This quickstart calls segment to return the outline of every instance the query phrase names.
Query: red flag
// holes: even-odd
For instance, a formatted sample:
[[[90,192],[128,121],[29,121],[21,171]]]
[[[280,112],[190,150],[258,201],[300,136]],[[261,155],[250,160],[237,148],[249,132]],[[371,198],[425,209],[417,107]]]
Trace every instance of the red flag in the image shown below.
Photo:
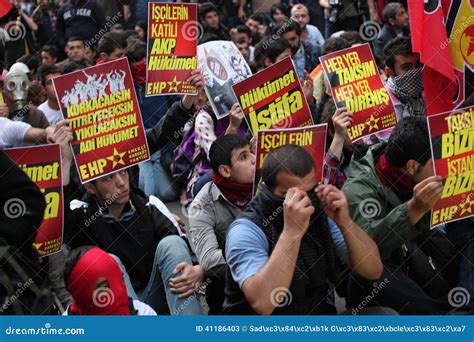
[[[441,4],[441,0],[408,0],[413,51],[420,53],[420,60],[425,66],[423,73],[424,88],[427,112],[427,115],[448,111],[453,108],[453,102],[457,89],[453,61],[449,47],[448,37],[444,20],[444,13]]]
[[[8,0],[0,0],[0,18],[4,17],[12,8],[12,6]]]

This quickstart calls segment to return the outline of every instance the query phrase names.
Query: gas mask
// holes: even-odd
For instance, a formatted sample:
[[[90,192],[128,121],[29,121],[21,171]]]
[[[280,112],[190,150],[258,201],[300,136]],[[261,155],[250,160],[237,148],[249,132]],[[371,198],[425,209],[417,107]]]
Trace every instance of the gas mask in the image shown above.
[[[11,94],[14,103],[13,108],[16,111],[23,109],[27,104],[27,99],[28,91],[30,86],[30,82],[28,77],[29,69],[25,64],[21,63],[15,63],[10,69],[5,79],[4,84],[5,89]]]

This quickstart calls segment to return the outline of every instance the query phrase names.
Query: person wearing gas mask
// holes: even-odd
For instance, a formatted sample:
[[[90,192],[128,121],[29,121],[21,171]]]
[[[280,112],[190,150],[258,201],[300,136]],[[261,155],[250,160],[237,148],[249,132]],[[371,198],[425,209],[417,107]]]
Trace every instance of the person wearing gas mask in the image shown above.
[[[6,104],[8,108],[4,106],[2,110],[3,116],[7,116],[11,121],[21,121],[30,125],[35,128],[39,128],[44,129],[50,126],[48,121],[44,113],[37,109],[27,102],[28,92],[31,83],[29,79],[29,69],[24,63],[15,63],[10,69],[4,81],[4,92]]]
[[[397,37],[387,43],[383,50],[385,68],[384,72],[389,77],[387,82],[386,87],[393,101],[398,121],[407,116],[426,116],[425,101],[423,92],[422,67],[419,54],[413,52],[410,38],[404,37]]]
[[[259,187],[259,192],[235,221],[230,226],[226,236],[225,253],[227,263],[226,294],[224,309],[230,314],[335,314],[336,310],[331,295],[331,284],[337,284],[338,264],[336,251],[327,224],[327,217],[332,218],[340,229],[347,244],[349,253],[348,266],[363,278],[375,280],[380,277],[383,268],[376,243],[350,218],[346,196],[333,185],[318,185],[312,157],[304,148],[289,144],[273,150],[266,156],[262,170],[262,183]],[[383,308],[376,313],[388,313]]]

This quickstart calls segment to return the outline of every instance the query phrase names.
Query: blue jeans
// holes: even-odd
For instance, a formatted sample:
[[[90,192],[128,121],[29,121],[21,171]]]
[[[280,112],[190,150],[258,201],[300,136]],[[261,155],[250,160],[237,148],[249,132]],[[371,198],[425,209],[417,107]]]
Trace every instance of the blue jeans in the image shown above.
[[[123,264],[117,256],[112,255],[117,262],[124,275],[124,279],[129,297],[140,300],[151,306],[158,314],[165,314],[169,311],[172,315],[203,315],[200,303],[199,296],[195,293],[187,298],[180,299],[178,294],[172,293],[168,282],[177,264],[184,262],[192,265],[192,263],[188,248],[184,240],[176,235],[164,237],[158,245],[155,254],[154,262],[148,284],[145,288],[136,292],[131,283],[130,278]]]
[[[140,171],[139,180],[139,186],[147,196],[153,195],[158,197],[164,202],[173,201],[179,199],[179,187],[173,179],[168,171],[164,169],[161,163],[161,151],[158,151],[151,156],[150,160],[139,164]]]

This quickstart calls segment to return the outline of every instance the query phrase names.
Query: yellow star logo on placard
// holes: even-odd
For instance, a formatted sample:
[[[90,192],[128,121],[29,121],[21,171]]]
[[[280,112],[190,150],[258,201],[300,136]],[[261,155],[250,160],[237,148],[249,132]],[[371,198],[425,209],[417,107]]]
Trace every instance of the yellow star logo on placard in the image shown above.
[[[117,164],[121,164],[125,166],[125,161],[124,163],[123,157],[125,154],[125,152],[121,153],[118,152],[116,148],[114,148],[114,153],[112,156],[105,158],[113,162],[113,164],[112,168],[115,168]],[[119,158],[116,158],[117,157]]]
[[[173,90],[177,92],[178,90],[177,91],[177,87],[181,82],[182,81],[177,81],[175,76],[173,80],[168,82],[167,82],[169,86],[169,91],[172,91]]]
[[[366,124],[369,128],[369,132],[370,132],[374,129],[378,129],[378,120],[379,122],[380,118],[374,118],[374,117],[372,114],[371,116],[366,122]]]
[[[463,212],[470,212],[468,213],[472,214],[472,205],[474,204],[474,200],[472,200],[469,198],[467,198],[465,202],[460,203],[458,207],[461,209],[460,217],[461,216],[465,213]]]
[[[34,248],[37,250],[39,250],[43,244],[43,242],[39,243],[33,243]]]

